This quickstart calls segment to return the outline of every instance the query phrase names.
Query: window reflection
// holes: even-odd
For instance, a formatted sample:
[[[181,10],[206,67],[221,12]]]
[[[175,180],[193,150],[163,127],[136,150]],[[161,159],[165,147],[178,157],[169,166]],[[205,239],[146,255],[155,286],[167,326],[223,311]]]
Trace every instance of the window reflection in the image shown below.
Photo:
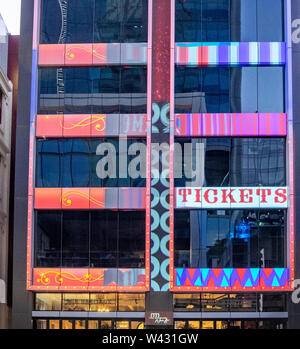
[[[201,311],[200,300],[200,294],[174,294],[173,298],[174,302],[174,311],[178,311],[179,312],[184,311],[188,311],[197,312]]]
[[[134,159],[142,161],[146,159],[140,151],[133,155],[128,155],[128,150],[134,146],[146,149],[146,139],[126,139],[127,152],[122,149],[123,144],[119,147],[119,138],[91,139],[79,139],[69,138],[67,139],[41,139],[37,140],[37,158],[36,187],[47,187],[51,188],[58,187],[63,187],[67,188],[74,187],[144,187],[146,184],[144,169],[146,164],[139,164],[137,167],[138,174],[137,178],[132,178],[129,174],[129,167]],[[105,173],[102,174],[99,169],[97,173],[97,166],[101,160],[106,160],[108,152],[106,150],[103,155],[97,155],[97,147],[108,145],[111,152],[115,152],[116,156],[115,162],[116,168],[115,178],[111,178]],[[126,173],[120,174],[119,163],[119,157],[125,153],[127,162]],[[104,170],[107,170],[105,166]]]
[[[61,309],[61,294],[59,293],[37,293],[35,296],[35,310],[44,311],[60,311]]]
[[[88,320],[88,329],[99,329],[99,321],[97,320]]]
[[[119,294],[118,297],[118,311],[123,312],[129,312],[127,311],[133,312],[131,311],[137,312],[141,312],[145,311],[145,295],[141,294],[136,294],[128,293],[126,294]]]
[[[93,211],[48,211],[38,211],[36,215],[36,222],[37,226],[36,233],[35,262],[35,267],[65,267],[80,268],[84,267],[99,268],[144,268],[145,264],[145,211],[141,210],[137,211],[111,211],[107,210]]]
[[[130,329],[130,322],[128,321],[116,321],[116,329]]]
[[[118,113],[146,113],[147,105],[146,89],[147,87],[147,70],[146,66],[132,66],[128,67],[118,66],[110,67],[75,67],[53,68],[39,68],[39,90],[38,113],[43,114],[55,114],[59,113],[72,114],[80,114],[103,113],[107,114]]]
[[[257,295],[255,294],[229,294],[230,307],[230,311],[233,312],[254,312],[258,311],[257,306],[258,306],[257,301]]]
[[[187,1],[183,0],[176,0],[175,4],[176,8],[176,42],[219,42],[242,41],[283,41],[283,0],[191,0]]]
[[[62,246],[62,265],[65,267],[70,267],[74,268],[79,267],[89,267],[89,212],[78,211],[76,212],[63,212],[63,223]]]
[[[60,320],[49,320],[49,329],[60,329]]]
[[[89,294],[87,293],[63,293],[63,311],[89,311]]]
[[[113,312],[117,311],[117,295],[113,293],[99,293],[97,294],[91,294],[90,297],[90,311],[103,312]]]
[[[279,66],[275,67],[258,67],[254,66],[248,67],[187,67],[177,66],[175,69],[175,113],[255,113],[262,112],[273,113],[284,112],[284,68]]]
[[[148,19],[147,0],[84,0],[66,0],[62,6],[59,0],[42,1],[41,30],[41,37],[40,39],[42,44],[68,43],[89,43],[96,42],[103,43],[126,42],[147,42],[147,25]]]
[[[175,266],[186,268],[247,268],[264,267],[269,268],[280,267],[284,267],[285,263],[284,254],[284,237],[285,215],[283,210],[181,210],[175,211]]]
[[[62,320],[62,329],[73,329],[73,320]]]
[[[228,296],[229,295],[225,294],[201,293],[201,303],[202,311],[205,312],[229,312],[230,310],[229,305]]]
[[[84,320],[75,320],[75,329],[84,329],[82,330],[86,329],[86,321]]]
[[[36,233],[35,256],[35,267],[56,267],[61,265],[61,252],[62,248],[61,243],[61,216],[60,212],[56,211],[42,211],[37,214],[36,219],[36,226],[37,224]]]
[[[175,186],[186,186],[186,182],[193,182],[193,185],[211,187],[266,186],[283,186],[286,184],[285,165],[285,139],[277,137],[258,138],[256,137],[231,137],[224,138],[220,137],[216,138],[212,138],[176,139],[176,143],[181,147],[182,152],[175,152],[174,157],[180,171],[175,179]],[[194,171],[197,167],[196,160],[205,166],[200,167],[197,176],[192,177],[190,169]],[[190,148],[192,153],[190,164],[187,160],[184,150],[186,147]],[[200,151],[196,151],[196,146],[200,146]]]

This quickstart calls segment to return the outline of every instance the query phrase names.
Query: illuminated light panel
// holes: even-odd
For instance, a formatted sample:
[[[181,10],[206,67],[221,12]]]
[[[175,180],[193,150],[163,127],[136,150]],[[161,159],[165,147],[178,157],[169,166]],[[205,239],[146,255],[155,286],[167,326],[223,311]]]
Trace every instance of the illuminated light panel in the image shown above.
[[[286,56],[285,52],[286,48],[286,44],[282,42],[232,42],[230,43],[176,43],[176,64],[181,65],[195,66],[216,65],[281,65],[286,63]]]
[[[175,136],[187,136],[196,137],[201,136],[205,137],[216,136],[214,137],[223,136],[233,137],[236,136],[287,136],[287,115],[283,113],[210,113],[198,114],[175,114]]]
[[[287,187],[232,187],[228,188],[212,187],[178,187],[175,189],[176,197],[176,208],[191,208],[206,209],[229,208],[288,208],[288,191]]]

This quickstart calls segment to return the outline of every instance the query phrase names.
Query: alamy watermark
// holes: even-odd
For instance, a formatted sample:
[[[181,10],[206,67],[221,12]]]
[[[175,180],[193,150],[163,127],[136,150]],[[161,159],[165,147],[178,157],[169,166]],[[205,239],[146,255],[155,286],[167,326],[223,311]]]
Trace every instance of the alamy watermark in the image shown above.
[[[197,142],[187,143],[175,143],[171,146],[167,143],[151,143],[150,149],[151,155],[151,178],[159,178],[170,179],[170,152],[172,151],[174,155],[172,178],[185,178],[191,180],[185,184],[191,186],[203,185],[204,175],[202,169],[204,168],[205,150],[205,144]],[[99,179],[112,178],[130,178],[134,179],[147,177],[147,144],[140,142],[134,142],[129,145],[126,137],[119,138],[118,152],[114,143],[106,142],[99,144],[96,149],[96,155],[100,155],[101,159],[97,162],[96,169],[96,173]]]

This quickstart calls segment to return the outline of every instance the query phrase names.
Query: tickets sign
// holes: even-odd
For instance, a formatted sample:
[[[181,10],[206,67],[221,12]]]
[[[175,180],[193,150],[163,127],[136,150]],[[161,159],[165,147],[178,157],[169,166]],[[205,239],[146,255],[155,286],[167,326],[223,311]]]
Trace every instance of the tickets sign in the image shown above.
[[[231,208],[288,208],[288,191],[287,187],[222,187],[176,187],[176,208],[189,208],[208,209]]]

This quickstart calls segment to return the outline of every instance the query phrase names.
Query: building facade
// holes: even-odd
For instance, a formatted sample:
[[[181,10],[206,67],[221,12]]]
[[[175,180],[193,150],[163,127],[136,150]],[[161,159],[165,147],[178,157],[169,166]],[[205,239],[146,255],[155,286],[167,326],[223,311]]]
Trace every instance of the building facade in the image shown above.
[[[9,35],[5,23],[0,15],[0,328],[7,328],[10,315],[10,311],[7,300],[8,271],[9,229],[9,206],[10,184],[11,145],[12,110],[13,92],[12,94],[13,86],[8,77],[8,47]]]
[[[296,114],[292,92],[297,77],[293,76],[292,15],[292,1],[270,0],[28,0],[22,7],[16,160],[13,299],[13,328],[154,328],[264,328],[298,328],[297,302],[290,300],[297,284],[297,245],[295,165]]]

